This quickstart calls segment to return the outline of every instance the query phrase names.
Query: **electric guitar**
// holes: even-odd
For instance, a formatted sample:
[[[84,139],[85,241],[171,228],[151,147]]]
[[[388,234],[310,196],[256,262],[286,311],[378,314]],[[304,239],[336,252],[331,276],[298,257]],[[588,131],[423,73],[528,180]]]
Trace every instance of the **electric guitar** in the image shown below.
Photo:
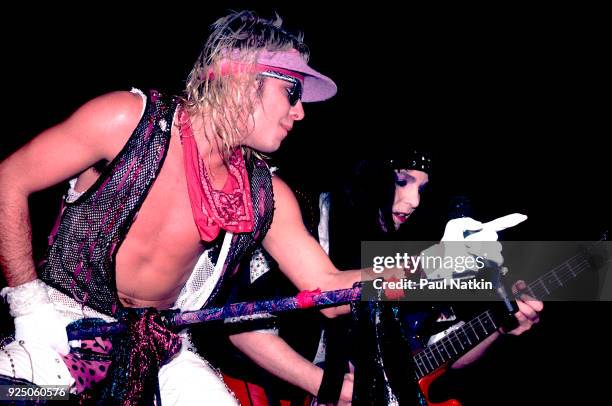
[[[413,359],[417,381],[428,406],[462,406],[458,400],[452,399],[443,402],[433,403],[429,400],[429,388],[432,383],[447,371],[451,364],[498,330],[500,326],[496,322],[496,318],[491,310],[487,310],[468,322],[454,327],[442,338],[414,354]],[[586,251],[576,255],[542,276],[523,289],[514,294],[515,299],[524,294],[539,300],[547,296],[554,290],[563,286],[587,270],[592,268],[590,257]]]

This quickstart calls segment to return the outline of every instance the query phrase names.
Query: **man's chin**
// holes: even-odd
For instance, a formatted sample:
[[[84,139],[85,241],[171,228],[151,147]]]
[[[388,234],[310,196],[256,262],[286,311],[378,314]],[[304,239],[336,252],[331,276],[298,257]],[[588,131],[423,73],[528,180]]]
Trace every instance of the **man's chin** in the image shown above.
[[[266,154],[273,153],[277,151],[280,147],[280,144],[276,145],[270,146],[269,145],[265,146],[252,147],[252,148],[261,153]]]
[[[275,152],[280,149],[280,148],[282,144],[282,140],[277,141],[279,142],[269,144],[263,147],[261,151],[261,152],[266,153],[271,153]]]

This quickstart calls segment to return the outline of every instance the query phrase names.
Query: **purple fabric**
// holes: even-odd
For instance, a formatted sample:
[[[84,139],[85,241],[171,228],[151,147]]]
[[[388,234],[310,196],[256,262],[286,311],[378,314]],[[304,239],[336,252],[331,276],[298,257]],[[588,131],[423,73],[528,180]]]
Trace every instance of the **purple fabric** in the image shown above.
[[[64,357],[64,361],[75,380],[81,404],[99,404],[146,405],[152,404],[154,395],[158,390],[158,375],[160,367],[166,363],[181,349],[182,339],[167,328],[164,316],[155,308],[125,308],[120,311],[119,323],[105,323],[103,319],[84,318],[70,324],[66,329],[80,331],[96,331],[97,335],[88,335],[94,338],[87,340],[81,340],[81,348],[73,349],[71,353]],[[100,337],[108,337],[106,328],[111,326],[122,327],[112,332],[113,336],[105,340]]]
[[[314,102],[326,100],[334,96],[337,92],[337,87],[333,80],[311,68],[296,50],[279,52],[263,51],[258,55],[257,63],[275,67],[278,67],[298,72],[305,76],[303,89],[302,102]]]
[[[128,325],[127,336],[129,340],[128,374],[124,385],[127,390],[122,403],[127,406],[139,404],[155,390],[158,383],[158,376],[159,368],[181,349],[181,340],[179,336],[166,328],[159,312],[152,308],[148,308],[134,320],[133,318]]]
[[[221,320],[232,317],[248,316],[256,314],[285,312],[302,308],[305,298],[303,293],[300,295],[253,302],[234,303],[226,306],[179,313],[165,316],[168,320],[168,325],[174,328],[182,326],[216,320]],[[341,305],[360,300],[361,296],[361,287],[359,283],[354,288],[322,292],[308,292],[308,307],[327,307]],[[68,326],[67,331],[70,340],[124,333],[126,329],[126,324],[119,322],[115,322],[93,327],[83,328]]]
[[[306,298],[302,292],[296,296],[261,301],[236,303],[217,308],[202,309],[202,310],[178,313],[171,317],[169,323],[174,327],[216,320],[267,313],[277,313],[300,309],[306,303]],[[358,285],[352,288],[316,293],[316,291],[307,293],[307,307],[325,307],[342,305],[361,299],[361,286]]]
[[[337,87],[333,80],[311,68],[296,50],[275,52],[269,51],[261,51],[258,56],[257,63],[270,66],[291,70],[305,75],[302,98],[302,102],[314,102],[326,100],[334,96],[337,92]]]
[[[314,102],[326,100],[334,96],[337,92],[337,87],[333,80],[310,67],[297,50],[292,49],[288,51],[269,51],[265,50],[259,51],[256,63],[259,64],[279,68],[296,72],[304,76],[302,98],[302,102]],[[230,53],[229,59],[235,62],[239,62],[243,60],[240,50],[235,50]]]

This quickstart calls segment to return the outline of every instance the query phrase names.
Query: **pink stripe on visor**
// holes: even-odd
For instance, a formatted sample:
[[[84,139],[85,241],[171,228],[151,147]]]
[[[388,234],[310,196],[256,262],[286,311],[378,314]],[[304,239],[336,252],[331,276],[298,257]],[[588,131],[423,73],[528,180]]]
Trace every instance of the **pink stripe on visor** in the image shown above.
[[[231,74],[253,72],[257,73],[269,71],[278,72],[284,75],[292,77],[303,83],[304,81],[304,76],[294,71],[278,67],[261,64],[252,64],[252,65],[236,62],[223,61],[221,68],[221,77]],[[215,73],[211,70],[208,75],[210,81],[215,79]]]
[[[294,71],[278,67],[270,66],[262,64],[258,64],[250,65],[241,63],[224,61],[221,67],[221,76],[238,73],[251,72],[256,72],[263,76],[278,79],[292,83],[292,87],[287,90],[289,102],[291,106],[295,106],[302,98],[303,90],[304,76]],[[214,73],[212,70],[209,74],[209,80],[214,80]]]
[[[303,57],[294,49],[286,51],[271,51],[263,50],[258,52],[256,61],[252,64],[242,63],[240,57],[240,52],[237,50],[229,52],[230,56],[221,62],[221,75],[244,72],[276,72],[299,80],[302,88],[302,102],[316,102],[326,100],[334,96],[337,91],[337,87],[333,80],[310,67]],[[208,73],[208,79],[214,79],[214,72]]]

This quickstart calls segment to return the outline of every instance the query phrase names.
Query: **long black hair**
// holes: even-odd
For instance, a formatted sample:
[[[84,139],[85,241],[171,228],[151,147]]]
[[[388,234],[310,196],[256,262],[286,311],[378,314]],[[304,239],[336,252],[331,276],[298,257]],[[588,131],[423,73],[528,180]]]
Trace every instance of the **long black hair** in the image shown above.
[[[360,261],[361,241],[376,240],[390,240],[395,238],[395,228],[392,216],[392,209],[395,193],[395,170],[402,169],[414,169],[431,173],[431,158],[428,153],[420,151],[404,151],[401,159],[373,158],[359,160],[341,175],[337,185],[331,193],[330,214],[330,256],[333,262],[341,269],[352,269],[361,267]]]

